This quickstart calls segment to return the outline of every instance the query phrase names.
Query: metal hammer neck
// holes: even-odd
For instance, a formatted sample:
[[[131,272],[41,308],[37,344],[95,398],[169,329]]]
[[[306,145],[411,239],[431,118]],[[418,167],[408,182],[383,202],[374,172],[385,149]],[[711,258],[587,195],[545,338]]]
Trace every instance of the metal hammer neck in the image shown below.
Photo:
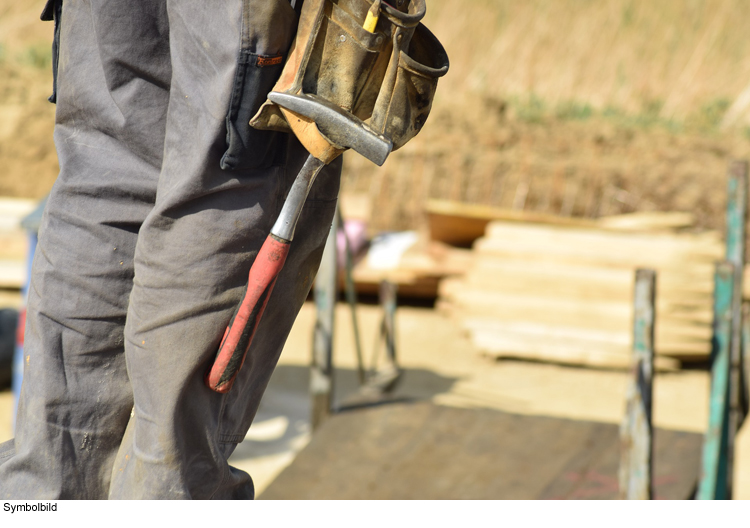
[[[325,164],[310,154],[294,181],[278,218],[271,230],[271,234],[281,239],[292,242],[297,222],[310,190],[318,174]]]

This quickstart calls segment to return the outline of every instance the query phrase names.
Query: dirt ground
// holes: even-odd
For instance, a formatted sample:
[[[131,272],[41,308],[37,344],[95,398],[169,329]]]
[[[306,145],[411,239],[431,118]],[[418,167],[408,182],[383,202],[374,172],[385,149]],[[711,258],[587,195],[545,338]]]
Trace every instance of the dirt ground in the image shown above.
[[[473,408],[488,408],[529,415],[543,415],[619,423],[623,414],[627,374],[623,372],[595,370],[511,361],[497,362],[481,356],[450,321],[430,308],[401,307],[397,316],[398,348],[405,375],[397,393],[421,398],[443,405]],[[252,428],[233,456],[232,463],[252,474],[259,494],[308,442],[310,438],[308,384],[308,369],[315,306],[307,302],[299,316]],[[709,381],[707,373],[698,370],[656,375],[654,421],[657,427],[702,433],[707,425]],[[345,304],[337,307],[335,358],[337,368],[335,398],[339,403],[356,389],[355,362],[350,317]],[[750,499],[750,437],[747,427],[739,434],[735,479],[736,498]],[[372,352],[380,313],[378,307],[364,305],[358,310],[366,356]],[[0,442],[11,436],[10,421],[11,396],[8,392],[0,393]]]

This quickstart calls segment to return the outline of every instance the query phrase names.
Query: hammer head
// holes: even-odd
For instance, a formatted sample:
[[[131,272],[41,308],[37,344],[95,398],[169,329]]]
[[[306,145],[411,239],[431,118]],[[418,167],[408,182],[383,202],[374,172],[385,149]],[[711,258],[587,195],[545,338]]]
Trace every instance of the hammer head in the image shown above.
[[[379,166],[383,164],[392,150],[393,145],[391,141],[382,135],[377,133],[361,120],[349,112],[330,102],[318,96],[309,94],[296,95],[279,92],[270,92],[268,97],[273,103],[313,120],[321,134],[334,146],[341,149],[352,149]]]

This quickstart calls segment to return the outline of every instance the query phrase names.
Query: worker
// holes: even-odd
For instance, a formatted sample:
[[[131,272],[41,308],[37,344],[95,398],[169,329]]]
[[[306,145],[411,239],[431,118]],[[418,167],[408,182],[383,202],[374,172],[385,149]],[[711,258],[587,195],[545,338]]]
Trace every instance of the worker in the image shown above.
[[[307,154],[292,134],[252,129],[247,124],[278,78],[296,31],[298,15],[291,0],[231,0],[217,4],[196,0],[63,0],[49,0],[42,17],[55,22],[55,139],[61,168],[43,215],[28,297],[23,383],[14,439],[0,446],[0,499],[254,498],[251,476],[226,462],[239,442],[244,439],[294,320],[310,289],[331,224],[339,189],[340,157],[320,173],[304,208],[286,264],[276,284],[252,346],[230,393],[209,391],[203,381],[246,282],[249,266],[267,235]]]
[[[350,147],[378,163],[417,134],[427,118],[438,80],[449,69],[445,49],[420,22],[425,13],[425,0],[374,1],[366,12],[358,0],[306,0],[300,10],[301,0],[229,0],[217,6],[196,0],[48,0],[41,18],[55,21],[53,101],[57,103],[55,138],[61,170],[43,213],[28,295],[24,355],[24,376],[17,414],[15,439],[0,445],[0,499],[139,498],[253,498],[251,476],[228,465],[228,459],[249,428],[295,318],[310,289],[333,218],[340,184],[341,152]],[[310,190],[295,231],[282,219],[284,237],[269,240],[290,249],[252,341],[236,378],[226,383],[241,361],[215,361],[224,332],[244,292],[250,267],[273,225],[309,153],[310,164],[322,169]],[[302,99],[337,115],[326,123],[274,106],[281,91],[283,101]],[[366,137],[387,150],[369,149]],[[243,334],[231,328],[226,342]]]

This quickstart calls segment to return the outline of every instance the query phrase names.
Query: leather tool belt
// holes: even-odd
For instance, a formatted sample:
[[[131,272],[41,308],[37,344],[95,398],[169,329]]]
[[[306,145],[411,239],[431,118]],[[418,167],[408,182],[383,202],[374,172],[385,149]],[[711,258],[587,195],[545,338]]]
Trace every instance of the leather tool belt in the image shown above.
[[[447,53],[435,36],[420,21],[425,13],[425,0],[393,0],[381,2],[372,32],[365,29],[367,16],[373,5],[373,0],[305,0],[301,10],[297,34],[288,58],[273,91],[297,95],[310,94],[319,96],[347,111],[393,142],[393,150],[400,148],[420,131],[429,114],[439,78],[447,73],[449,65]],[[251,120],[250,125],[261,130],[294,131],[298,137],[304,133],[290,122],[289,115],[268,99]]]

